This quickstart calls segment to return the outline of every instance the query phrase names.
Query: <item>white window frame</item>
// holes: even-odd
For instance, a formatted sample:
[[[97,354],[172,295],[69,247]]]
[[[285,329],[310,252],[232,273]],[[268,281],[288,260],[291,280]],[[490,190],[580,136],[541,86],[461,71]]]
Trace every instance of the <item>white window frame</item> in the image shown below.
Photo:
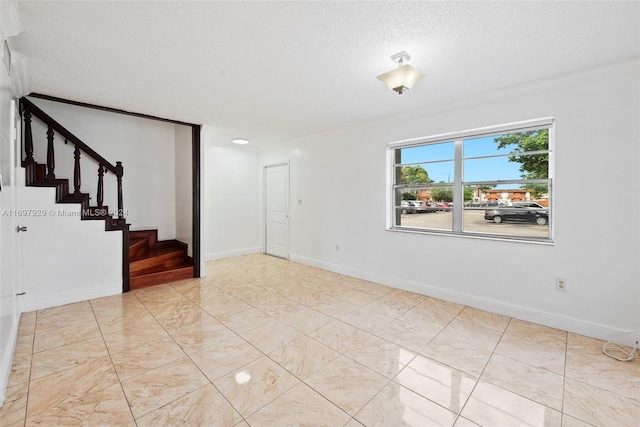
[[[387,208],[386,223],[388,231],[393,231],[445,235],[496,240],[518,241],[530,243],[552,244],[554,236],[554,206],[555,134],[555,117],[550,117],[536,119],[434,135],[398,141],[387,143]],[[463,194],[463,140],[493,136],[509,133],[514,133],[540,130],[549,128],[548,155],[549,153],[548,174],[549,198],[550,202],[549,209],[549,235],[548,239],[530,238],[523,236],[514,236],[471,232],[463,230],[463,203],[454,203],[452,230],[442,230],[423,228],[416,228],[395,225],[396,213],[394,185],[395,177],[395,150],[440,143],[454,143],[454,173],[453,190],[454,194]],[[530,182],[536,180],[525,180]]]

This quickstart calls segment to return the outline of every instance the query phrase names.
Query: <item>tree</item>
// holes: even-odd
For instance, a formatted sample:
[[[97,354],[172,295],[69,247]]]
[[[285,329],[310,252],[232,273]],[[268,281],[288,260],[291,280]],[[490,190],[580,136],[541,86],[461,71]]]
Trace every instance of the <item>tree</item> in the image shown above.
[[[417,195],[415,193],[409,192],[402,192],[401,195],[401,199],[404,200],[415,200],[417,199]]]
[[[472,187],[465,187],[464,190],[464,202],[473,200],[474,192]]]
[[[548,150],[548,128],[534,131],[507,134],[494,138],[495,142],[498,143],[498,149],[513,145],[518,146],[514,151],[519,152],[544,151]],[[541,155],[513,156],[509,157],[509,162],[513,162],[520,163],[519,171],[521,172],[521,177],[525,179],[548,179],[548,164],[549,158],[548,153]]]
[[[429,178],[427,171],[420,165],[414,166],[403,166],[401,169],[401,176],[400,183],[405,184],[422,184],[434,182]]]
[[[452,202],[453,200],[453,192],[451,187],[436,187],[431,190],[431,193],[434,200],[446,202]]]
[[[494,138],[495,142],[498,143],[498,149],[513,145],[517,146],[514,152],[522,152],[543,151],[548,150],[548,128],[534,131],[507,134]],[[523,179],[548,179],[548,169],[549,155],[548,154],[529,155],[521,156],[515,155],[509,157],[509,162],[513,162],[520,163],[519,170]],[[535,183],[533,184],[526,184],[521,187],[531,191],[533,198],[539,198],[548,193],[548,188],[546,184]]]

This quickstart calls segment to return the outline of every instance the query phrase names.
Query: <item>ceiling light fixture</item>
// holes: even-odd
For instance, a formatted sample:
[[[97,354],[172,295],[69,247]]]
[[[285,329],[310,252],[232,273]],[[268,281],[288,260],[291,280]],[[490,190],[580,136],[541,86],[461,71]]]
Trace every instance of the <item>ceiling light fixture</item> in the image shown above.
[[[234,138],[232,141],[233,143],[238,144],[244,145],[249,143],[249,140],[244,138]]]
[[[410,60],[410,55],[405,51],[392,55],[391,58],[394,62],[398,64],[398,68],[378,76],[377,78],[386,84],[391,89],[401,94],[405,91],[411,89],[416,82],[424,77],[424,75],[411,66],[404,62]]]

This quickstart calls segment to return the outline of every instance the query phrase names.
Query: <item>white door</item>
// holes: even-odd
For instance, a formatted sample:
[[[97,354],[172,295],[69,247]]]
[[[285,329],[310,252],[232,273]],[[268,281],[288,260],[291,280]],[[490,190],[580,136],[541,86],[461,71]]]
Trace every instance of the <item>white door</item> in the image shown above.
[[[289,255],[289,168],[288,164],[265,166],[265,253],[271,255],[283,258],[288,259]]]

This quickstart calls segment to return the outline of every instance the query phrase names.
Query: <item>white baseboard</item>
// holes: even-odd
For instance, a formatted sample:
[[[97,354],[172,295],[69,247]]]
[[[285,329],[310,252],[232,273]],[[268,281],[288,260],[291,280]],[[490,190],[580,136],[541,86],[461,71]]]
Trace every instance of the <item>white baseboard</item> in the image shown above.
[[[566,331],[606,341],[611,341],[632,347],[640,338],[640,332],[626,331],[617,330],[612,328],[583,320],[537,310],[442,288],[389,276],[379,275],[368,271],[347,267],[297,255],[291,255],[289,260],[299,263],[397,288],[472,307],[498,314]]]
[[[27,312],[37,310],[78,302],[122,293],[122,283],[118,283],[101,287],[75,291],[71,293],[60,294],[56,295],[47,295],[35,297],[29,297],[28,293],[22,297],[21,306],[21,312]]]
[[[222,259],[229,258],[246,255],[261,253],[261,247],[250,247],[252,248],[247,248],[229,251],[205,254],[205,261],[209,261]]]

